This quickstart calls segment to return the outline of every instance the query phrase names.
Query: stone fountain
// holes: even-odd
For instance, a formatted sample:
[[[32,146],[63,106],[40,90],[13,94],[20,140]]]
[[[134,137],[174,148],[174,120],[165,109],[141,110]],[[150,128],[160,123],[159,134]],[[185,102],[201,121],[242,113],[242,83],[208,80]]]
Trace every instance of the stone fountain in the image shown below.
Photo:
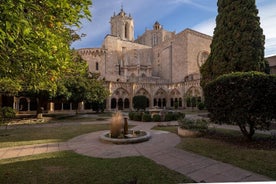
[[[126,144],[137,143],[147,141],[151,138],[151,136],[149,132],[141,130],[129,130],[128,127],[128,123],[127,118],[123,118],[122,114],[119,111],[112,116],[110,124],[110,131],[108,132],[106,132],[100,136],[100,140],[113,143],[116,144]]]

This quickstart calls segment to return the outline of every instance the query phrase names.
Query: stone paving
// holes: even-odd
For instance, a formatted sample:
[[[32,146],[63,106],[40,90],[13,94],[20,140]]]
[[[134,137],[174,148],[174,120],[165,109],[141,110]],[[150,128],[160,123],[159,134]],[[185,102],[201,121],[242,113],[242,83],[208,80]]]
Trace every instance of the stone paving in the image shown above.
[[[175,147],[181,140],[177,135],[165,131],[151,130],[151,128],[156,124],[152,123],[129,122],[129,124],[137,125],[132,129],[150,131],[152,136],[150,140],[146,142],[135,144],[115,145],[115,144],[103,142],[99,140],[99,136],[107,131],[101,131],[82,135],[63,143],[54,143],[5,148],[0,149],[0,159],[12,158],[17,157],[43,153],[67,150],[71,150],[77,153],[93,157],[106,158],[114,158],[132,156],[144,156],[152,160],[161,165],[163,165],[172,170],[174,170],[192,179],[197,182],[236,182],[259,181],[271,181],[270,178],[247,171],[233,166],[229,164],[224,163],[176,148]]]

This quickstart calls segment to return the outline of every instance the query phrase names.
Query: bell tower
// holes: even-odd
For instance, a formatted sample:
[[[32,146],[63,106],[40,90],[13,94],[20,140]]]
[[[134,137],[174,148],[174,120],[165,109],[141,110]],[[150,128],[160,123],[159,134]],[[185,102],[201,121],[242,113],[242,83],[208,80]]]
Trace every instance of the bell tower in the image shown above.
[[[128,15],[127,16],[123,9],[122,7],[121,10],[116,16],[115,12],[114,14],[111,18],[110,22],[111,26],[111,34],[114,36],[120,37],[122,40],[133,41],[134,41],[134,22],[130,14]]]

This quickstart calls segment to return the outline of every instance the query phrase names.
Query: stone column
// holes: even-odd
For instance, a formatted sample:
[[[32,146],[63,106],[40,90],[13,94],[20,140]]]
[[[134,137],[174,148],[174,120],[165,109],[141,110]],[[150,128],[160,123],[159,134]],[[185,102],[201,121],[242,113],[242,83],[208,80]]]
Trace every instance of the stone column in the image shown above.
[[[28,107],[28,111],[30,111],[30,99],[27,99]]]
[[[53,112],[54,110],[54,103],[52,102],[50,102],[49,105],[50,108],[49,109],[50,112]]]

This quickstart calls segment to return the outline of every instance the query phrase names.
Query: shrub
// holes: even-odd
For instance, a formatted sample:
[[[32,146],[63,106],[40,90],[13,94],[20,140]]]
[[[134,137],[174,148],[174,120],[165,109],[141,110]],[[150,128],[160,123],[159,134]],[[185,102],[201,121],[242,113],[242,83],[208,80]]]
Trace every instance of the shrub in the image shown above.
[[[139,111],[141,109],[145,110],[147,106],[148,100],[146,96],[138,95],[140,96],[134,96],[133,99],[133,107]]]
[[[178,112],[174,113],[174,120],[180,120],[184,118],[185,118],[185,114],[181,112]]]
[[[179,122],[180,127],[184,129],[191,130],[193,130],[201,132],[206,132],[208,129],[208,123],[207,121],[203,119],[193,120],[184,118],[180,121]]]
[[[2,107],[0,110],[0,118],[2,122],[8,121],[10,119],[15,118],[16,114],[16,113],[13,108],[9,107]]]
[[[161,122],[161,116],[158,114],[154,114],[152,120],[154,122]]]
[[[142,119],[142,113],[140,112],[135,112],[133,118],[134,121],[141,121]]]
[[[148,122],[152,121],[151,115],[147,113],[144,113],[142,116],[142,121],[144,122]]]
[[[242,133],[250,140],[254,134],[256,129],[268,129],[271,121],[276,115],[276,92],[276,75],[269,75],[258,72],[246,72],[244,73],[239,72],[235,73],[224,75],[209,83],[204,87],[205,103],[210,115],[211,120],[217,123],[235,124],[239,126]],[[248,131],[246,127],[250,127]]]
[[[203,110],[205,108],[205,104],[203,102],[199,102],[197,106],[198,110]]]
[[[129,114],[129,119],[132,120],[134,120],[134,116],[135,112],[131,111],[132,112],[129,112],[128,116]]]
[[[174,114],[171,112],[170,112],[166,114],[165,115],[164,121],[173,121],[174,119]]]

